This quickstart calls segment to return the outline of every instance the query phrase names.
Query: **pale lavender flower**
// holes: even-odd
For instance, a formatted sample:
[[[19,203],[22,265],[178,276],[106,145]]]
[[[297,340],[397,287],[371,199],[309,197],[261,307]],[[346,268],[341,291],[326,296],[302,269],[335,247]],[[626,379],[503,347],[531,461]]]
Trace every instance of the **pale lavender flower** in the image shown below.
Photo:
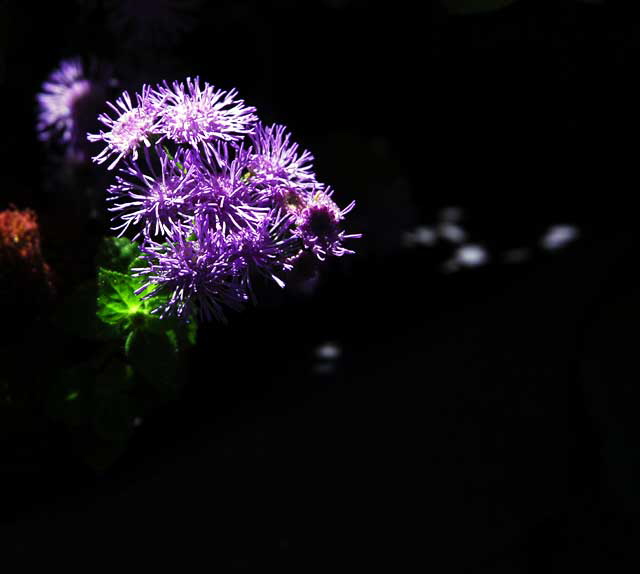
[[[257,120],[255,108],[246,106],[243,100],[237,99],[237,92],[234,88],[229,92],[218,89],[206,82],[201,86],[197,76],[194,80],[187,78],[186,85],[180,82],[173,82],[171,89],[165,81],[164,86],[158,86],[158,95],[162,100],[158,130],[176,143],[190,145],[195,148],[204,143],[204,153],[215,152],[214,142],[221,140],[227,142],[238,141],[252,131]]]
[[[312,170],[313,156],[307,150],[299,151],[299,145],[291,140],[291,134],[287,132],[285,126],[276,124],[268,126],[258,123],[253,133],[249,135],[251,145],[246,156],[246,168],[252,181],[258,184],[268,184],[274,182],[286,182],[309,190],[317,187],[315,174]]]
[[[94,60],[87,69],[80,58],[61,60],[59,67],[53,71],[43,84],[41,93],[36,96],[38,107],[38,117],[36,127],[39,140],[62,144],[66,161],[79,164],[87,161],[90,153],[87,148],[85,132],[96,125],[96,115],[106,96],[108,88],[117,82],[111,75],[111,68]]]
[[[179,150],[174,157],[157,144],[152,157],[148,148],[144,148],[144,165],[136,160],[127,160],[125,166],[120,169],[121,175],[116,176],[116,183],[108,188],[109,197],[106,199],[115,203],[108,210],[115,213],[114,220],[120,220],[121,224],[111,229],[118,231],[120,237],[131,228],[138,231],[132,239],[137,240],[143,232],[145,237],[169,235],[173,228],[189,221],[192,216],[192,198],[196,181],[196,165],[191,159],[189,151]]]
[[[82,63],[79,58],[62,60],[59,68],[53,71],[42,87],[42,92],[36,96],[39,108],[37,127],[39,139],[46,141],[58,136],[62,142],[70,142],[75,130],[75,117],[74,110],[78,101],[88,96],[91,91],[91,84],[85,75]]]
[[[101,153],[91,159],[100,164],[112,156],[116,156],[107,169],[112,170],[122,158],[130,156],[134,162],[138,157],[138,147],[142,144],[148,147],[151,145],[151,137],[156,130],[157,115],[161,101],[156,97],[152,97],[152,92],[150,86],[143,86],[141,95],[135,94],[136,103],[135,107],[127,90],[116,100],[116,106],[110,102],[106,103],[118,116],[114,119],[104,112],[98,119],[110,130],[106,132],[101,130],[99,134],[87,134],[88,140],[92,142],[102,141],[107,145]]]

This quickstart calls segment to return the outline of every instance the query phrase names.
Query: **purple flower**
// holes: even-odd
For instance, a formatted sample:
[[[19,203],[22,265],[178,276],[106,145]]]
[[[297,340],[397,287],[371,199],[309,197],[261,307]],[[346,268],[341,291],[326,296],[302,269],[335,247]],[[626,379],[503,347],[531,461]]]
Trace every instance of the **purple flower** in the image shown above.
[[[205,160],[200,164],[201,168],[197,187],[194,193],[194,213],[208,221],[212,228],[219,230],[225,235],[231,232],[242,230],[248,226],[258,224],[270,208],[259,205],[253,200],[253,191],[251,187],[243,176],[242,162],[237,158],[228,165],[223,164],[221,168]]]
[[[194,80],[187,78],[186,86],[180,82],[174,82],[171,89],[166,83],[158,88],[158,93],[162,99],[160,119],[158,126],[159,131],[178,144],[188,144],[196,148],[200,142],[204,144],[205,153],[216,151],[211,143],[217,140],[230,142],[241,140],[244,135],[251,132],[257,119],[254,108],[245,106],[243,100],[236,99],[237,92],[234,88],[228,92],[217,89],[205,81],[203,89],[197,76]]]
[[[256,301],[251,278],[255,274],[260,275],[275,282],[282,289],[285,285],[284,281],[277,275],[282,271],[289,271],[294,267],[288,260],[291,255],[296,253],[300,250],[299,240],[290,234],[290,229],[292,222],[290,216],[278,210],[268,213],[256,226],[249,226],[234,234],[230,240],[235,246],[232,262],[234,274],[240,278],[240,283],[249,295],[252,301]]]
[[[117,156],[107,169],[111,170],[124,156],[130,156],[135,161],[138,157],[138,148],[143,142],[148,148],[151,144],[150,138],[155,131],[158,109],[161,102],[156,98],[152,98],[152,92],[150,86],[143,86],[142,95],[135,93],[137,105],[133,105],[132,99],[126,90],[116,101],[117,107],[110,102],[106,102],[118,116],[113,120],[108,114],[101,114],[98,119],[109,128],[108,132],[101,131],[97,134],[87,134],[88,140],[92,142],[102,141],[107,144],[101,153],[92,158],[95,162],[101,164],[113,155]]]
[[[76,127],[76,117],[75,112],[78,102],[89,95],[92,89],[91,83],[85,76],[83,65],[79,58],[61,61],[59,68],[53,71],[42,87],[42,92],[36,96],[39,108],[37,127],[39,139],[46,141],[58,136],[61,141],[66,143],[72,140]]]
[[[224,92],[206,83],[202,87],[198,79],[144,88],[141,95],[136,94],[136,107],[127,92],[111,107],[119,114],[115,120],[103,114],[100,119],[111,131],[89,136],[90,141],[105,141],[106,147],[94,160],[101,164],[115,154],[109,169],[125,158],[114,183],[108,188],[110,208],[120,235],[131,232],[141,241],[141,265],[131,271],[145,281],[137,293],[148,299],[157,295],[164,301],[156,310],[162,317],[172,314],[187,320],[195,314],[202,318],[224,320],[225,308],[240,310],[247,301],[255,301],[255,278],[263,278],[284,287],[283,277],[304,282],[314,277],[320,262],[329,257],[354,253],[343,245],[348,240],[361,236],[343,231],[343,220],[355,205],[354,201],[341,210],[332,199],[333,191],[316,180],[309,151],[301,151],[284,126],[258,124],[255,110],[236,98],[236,91]],[[144,161],[138,161],[138,149],[143,142]]]
[[[80,58],[72,59],[62,60],[58,68],[54,70],[43,84],[41,93],[36,96],[38,107],[38,117],[36,127],[39,140],[60,143],[64,149],[66,160],[72,163],[83,163],[88,160],[89,154],[84,133],[95,126],[98,107],[102,106],[109,86],[115,83],[109,67],[93,61],[87,72]]]
[[[335,256],[341,256],[355,252],[343,247],[343,240],[361,238],[362,234],[345,234],[341,227],[341,222],[346,214],[350,212],[356,204],[353,200],[346,208],[340,209],[331,198],[333,191],[329,187],[325,190],[321,189],[305,197],[300,197],[301,201],[300,206],[292,210],[295,214],[296,227],[293,231],[293,235],[301,239],[306,249],[310,251],[321,261],[325,260],[328,255]]]
[[[108,201],[113,201],[115,205],[108,210],[117,214],[113,219],[119,219],[123,222],[114,228],[121,236],[132,227],[138,230],[133,239],[137,239],[143,232],[146,237],[170,234],[172,229],[188,221],[192,216],[191,198],[196,181],[195,174],[196,167],[190,157],[190,151],[179,150],[174,158],[157,144],[154,149],[155,154],[152,158],[148,148],[144,148],[145,164],[144,171],[137,160],[128,160],[125,167],[120,169],[121,175],[116,176],[116,183],[108,188]]]
[[[148,266],[132,269],[135,275],[146,277],[147,281],[136,293],[145,293],[143,298],[149,298],[161,294],[167,294],[168,298],[166,304],[154,311],[160,313],[161,318],[171,314],[186,320],[196,313],[206,320],[217,319],[225,322],[224,307],[239,311],[248,298],[233,267],[234,260],[237,256],[237,246],[220,232],[210,228],[205,220],[196,219],[189,235],[181,228],[176,227],[170,235],[167,242],[163,244],[150,240],[141,246],[142,258],[147,260]]]
[[[312,189],[317,184],[315,174],[312,170],[313,155],[306,150],[298,152],[299,144],[290,141],[291,135],[286,130],[285,126],[274,124],[267,127],[258,122],[254,132],[249,136],[252,146],[246,157],[246,166],[252,181],[263,185],[272,182],[285,182],[307,189]]]

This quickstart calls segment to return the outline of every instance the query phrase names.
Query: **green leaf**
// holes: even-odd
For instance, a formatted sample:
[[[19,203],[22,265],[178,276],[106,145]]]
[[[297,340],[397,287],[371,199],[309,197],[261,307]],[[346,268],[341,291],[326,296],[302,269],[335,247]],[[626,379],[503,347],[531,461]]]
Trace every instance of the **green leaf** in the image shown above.
[[[514,3],[517,0],[441,0],[442,3],[451,14],[470,14],[494,11],[504,8]]]
[[[179,352],[175,335],[172,331],[156,332],[148,330],[134,330],[129,341],[127,356],[135,372],[141,376],[145,381],[159,389],[164,390],[174,385],[178,368]]]
[[[141,285],[141,279],[126,274],[101,268],[98,272],[98,278],[97,317],[107,324],[117,326],[122,330],[127,331],[144,322],[145,316],[149,314],[153,307],[151,302],[141,300],[142,294],[136,296],[135,292]]]
[[[124,273],[128,271],[131,265],[141,254],[138,244],[124,237],[105,237],[100,244],[96,258],[96,266]]]

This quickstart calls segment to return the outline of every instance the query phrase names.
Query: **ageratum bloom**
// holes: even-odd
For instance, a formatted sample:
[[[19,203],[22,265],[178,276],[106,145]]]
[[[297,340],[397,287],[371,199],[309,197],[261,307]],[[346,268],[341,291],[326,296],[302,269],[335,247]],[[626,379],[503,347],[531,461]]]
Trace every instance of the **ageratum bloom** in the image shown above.
[[[249,226],[230,236],[229,241],[233,243],[235,248],[232,263],[234,275],[240,278],[240,284],[252,301],[256,301],[251,277],[256,274],[273,281],[281,288],[285,286],[284,281],[277,275],[284,271],[290,271],[294,266],[288,261],[291,255],[298,252],[300,248],[298,239],[289,233],[292,221],[288,214],[277,210],[269,213],[255,226]]]
[[[312,170],[313,155],[306,150],[299,152],[299,145],[291,140],[291,134],[287,132],[285,126],[275,124],[268,126],[258,123],[254,132],[249,137],[252,146],[246,156],[246,165],[251,181],[259,185],[265,185],[284,182],[306,189],[312,189],[317,186],[315,174]]]
[[[150,86],[143,86],[141,94],[135,94],[136,104],[135,107],[130,96],[126,90],[116,101],[116,106],[110,102],[106,103],[118,116],[114,119],[104,112],[98,119],[110,130],[106,132],[101,130],[99,134],[87,134],[88,140],[92,142],[102,141],[107,145],[98,155],[92,158],[97,163],[101,164],[112,156],[116,156],[107,169],[112,170],[123,157],[129,156],[135,161],[138,157],[138,148],[142,144],[148,147],[151,145],[151,137],[155,130],[158,110],[161,102],[152,95]]]
[[[293,235],[301,239],[306,249],[315,255],[320,261],[324,261],[328,255],[333,256],[341,256],[355,252],[345,248],[342,243],[348,239],[361,238],[362,234],[346,234],[342,228],[341,223],[345,215],[355,207],[355,201],[351,202],[346,208],[340,209],[331,198],[333,191],[328,187],[326,190],[320,189],[314,193],[306,196],[298,195],[298,202],[290,209],[294,215],[296,224]]]
[[[36,96],[39,108],[37,127],[39,140],[46,141],[57,137],[66,144],[74,138],[76,130],[76,118],[75,111],[79,101],[89,96],[92,88],[90,81],[86,78],[81,60],[78,58],[61,61],[59,68],[53,71],[42,87],[42,92]]]
[[[269,210],[268,207],[257,205],[253,197],[253,191],[251,187],[243,176],[243,163],[236,157],[230,164],[219,167],[213,163],[206,160],[200,162],[199,178],[193,196],[193,209],[195,214],[207,220],[212,228],[219,230],[226,235],[231,232],[239,231],[250,225],[257,224]]]
[[[190,145],[195,148],[200,144],[204,144],[205,153],[217,151],[213,143],[219,140],[227,142],[238,141],[252,131],[257,120],[254,108],[245,105],[243,100],[237,99],[237,92],[234,88],[229,92],[218,89],[206,82],[202,88],[198,76],[193,80],[187,77],[186,86],[181,82],[173,82],[171,89],[165,81],[164,86],[158,86],[157,92],[161,102],[158,130],[176,143]]]
[[[205,219],[196,218],[188,235],[180,228],[176,227],[168,237],[166,242],[161,244],[149,239],[141,246],[142,256],[147,262],[147,266],[131,269],[135,275],[145,277],[147,281],[136,293],[145,293],[143,299],[159,294],[168,294],[167,303],[154,311],[162,317],[173,315],[187,320],[196,314],[206,320],[216,319],[225,322],[224,306],[239,311],[248,298],[233,265],[238,256],[237,245],[218,230],[211,229]]]
[[[187,320],[195,315],[202,318],[224,320],[224,308],[239,310],[249,301],[255,302],[255,278],[263,278],[282,287],[285,280],[308,280],[325,258],[353,253],[343,245],[360,234],[347,234],[343,227],[345,216],[354,208],[354,201],[341,210],[332,199],[333,191],[315,178],[310,152],[301,150],[284,126],[259,124],[252,108],[238,100],[235,90],[226,93],[196,79],[144,88],[135,108],[125,100],[119,102],[124,111],[119,119],[111,120],[112,131],[132,136],[117,148],[113,136],[94,137],[108,142],[108,148],[96,159],[103,162],[110,153],[126,158],[114,185],[109,188],[117,229],[121,234],[132,232],[141,242],[141,265],[131,272],[145,280],[138,293],[147,298],[164,294],[165,300],[156,311],[162,316],[175,315]],[[135,155],[140,142],[146,143],[142,162]],[[129,113],[134,127],[128,128]]]
[[[144,148],[144,162],[142,166],[138,160],[127,160],[126,166],[120,169],[121,174],[116,177],[116,183],[108,188],[108,200],[115,203],[108,210],[115,213],[114,220],[121,220],[121,224],[112,228],[121,236],[131,228],[138,230],[133,239],[137,239],[143,234],[147,237],[170,234],[173,228],[185,223],[191,218],[193,209],[191,203],[196,183],[196,166],[190,157],[190,151],[178,150],[175,157],[156,144],[153,157],[148,148]]]

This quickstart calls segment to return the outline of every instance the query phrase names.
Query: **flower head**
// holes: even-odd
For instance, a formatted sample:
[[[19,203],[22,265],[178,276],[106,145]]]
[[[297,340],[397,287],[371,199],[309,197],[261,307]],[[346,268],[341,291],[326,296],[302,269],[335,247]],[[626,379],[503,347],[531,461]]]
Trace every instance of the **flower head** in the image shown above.
[[[351,211],[355,205],[355,201],[351,202],[345,209],[340,209],[331,198],[334,191],[329,188],[325,190],[321,189],[303,198],[299,207],[294,208],[296,227],[293,232],[294,236],[299,237],[307,248],[321,261],[325,259],[327,255],[338,256],[355,253],[351,250],[344,248],[343,244],[344,240],[360,238],[362,234],[345,234],[342,228],[341,223],[345,215]]]
[[[166,304],[155,311],[160,313],[160,317],[172,314],[185,319],[196,313],[206,320],[214,318],[225,321],[224,306],[239,311],[248,297],[232,267],[237,247],[220,232],[211,229],[204,220],[196,219],[189,235],[176,227],[163,245],[149,239],[141,248],[142,256],[148,263],[147,267],[132,269],[137,275],[146,277],[147,281],[136,293],[146,292],[143,298],[149,298],[162,293],[169,295]]]
[[[104,99],[107,87],[114,80],[109,77],[110,71],[106,66],[98,66],[94,61],[88,74],[80,58],[62,60],[59,66],[42,85],[42,90],[36,97],[38,108],[38,117],[36,127],[40,141],[56,141],[64,144],[69,157],[83,160],[86,156],[84,133],[94,125],[96,111]]]
[[[244,101],[237,99],[237,92],[234,88],[228,92],[218,89],[205,82],[202,88],[198,78],[193,79],[187,78],[186,85],[180,82],[174,82],[171,88],[166,84],[157,88],[163,103],[158,124],[159,131],[178,144],[187,144],[197,148],[198,144],[205,144],[205,152],[215,152],[212,143],[217,140],[228,141],[238,141],[246,134],[251,132],[256,121],[255,108],[244,105]]]
[[[116,156],[107,169],[113,169],[118,162],[124,157],[129,156],[135,161],[138,157],[138,148],[143,142],[148,148],[151,144],[150,139],[155,130],[159,103],[157,99],[151,97],[152,93],[150,86],[143,86],[141,95],[135,94],[137,105],[134,106],[129,94],[126,90],[116,101],[116,106],[110,102],[106,102],[117,115],[116,119],[111,118],[107,113],[100,114],[99,119],[110,130],[106,132],[101,130],[99,134],[87,134],[88,141],[94,142],[103,141],[106,145],[102,152],[92,158],[95,162],[101,164],[114,155]]]
[[[297,253],[300,249],[299,240],[290,233],[292,222],[291,217],[278,211],[268,212],[257,225],[247,227],[234,234],[230,239],[234,246],[234,253],[232,260],[234,274],[240,278],[240,283],[255,303],[255,296],[251,279],[252,275],[257,274],[274,281],[280,288],[286,285],[278,275],[282,271],[290,271],[293,265],[287,260],[293,253]]]
[[[284,182],[307,189],[312,188],[317,184],[315,174],[312,170],[313,155],[305,150],[299,153],[299,145],[291,141],[291,135],[286,130],[285,126],[275,124],[268,126],[258,123],[255,130],[249,137],[252,146],[246,157],[246,166],[253,182],[264,185],[273,182]]]
[[[220,231],[225,235],[236,232],[257,224],[263,219],[269,208],[257,204],[253,197],[253,191],[243,176],[242,163],[236,158],[227,166],[218,167],[207,161],[201,162],[198,183],[194,192],[193,209],[195,214],[207,220],[212,228]]]
[[[109,198],[115,204],[108,210],[115,213],[114,219],[121,219],[121,224],[113,228],[122,236],[131,226],[137,230],[134,240],[144,233],[145,237],[169,235],[173,227],[180,226],[191,218],[192,207],[190,203],[196,183],[195,164],[191,161],[189,151],[179,150],[174,158],[167,150],[156,145],[152,158],[148,148],[144,148],[145,163],[141,166],[137,160],[128,160],[125,167],[120,169],[121,174],[116,177],[116,183],[108,188]]]

